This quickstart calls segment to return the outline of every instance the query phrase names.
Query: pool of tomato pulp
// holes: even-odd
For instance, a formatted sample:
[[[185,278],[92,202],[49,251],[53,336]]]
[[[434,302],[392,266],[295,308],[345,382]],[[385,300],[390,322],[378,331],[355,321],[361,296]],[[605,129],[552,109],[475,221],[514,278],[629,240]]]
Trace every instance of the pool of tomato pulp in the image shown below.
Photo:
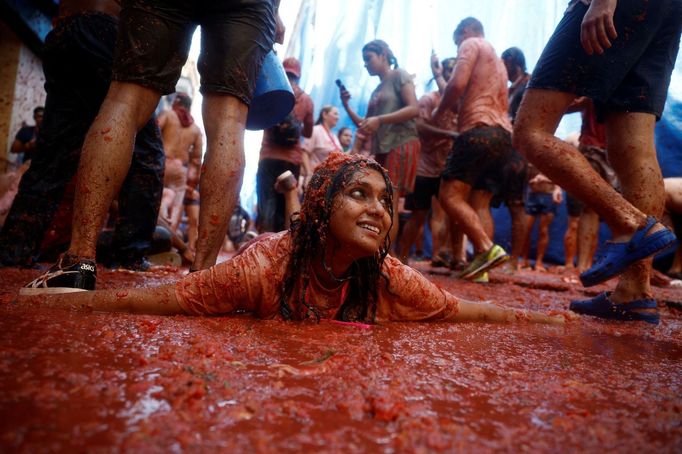
[[[621,452],[680,452],[682,448],[682,313],[677,302],[682,301],[681,289],[655,288],[663,322],[658,326],[599,321],[584,317],[565,326],[421,323],[397,323],[365,328],[352,326],[256,320],[250,317],[170,317],[80,312],[23,307],[11,303],[18,287],[40,272],[35,270],[2,269],[0,273],[0,451],[7,452],[119,450],[170,452],[190,450],[253,451],[454,451],[487,452],[507,450],[540,452],[614,450]],[[435,282],[460,296],[545,311],[566,308],[570,300],[594,294],[608,286],[587,290],[562,276],[524,271],[514,277],[495,271],[488,285],[466,283],[446,276],[429,275]],[[180,279],[183,270],[170,269],[132,274],[99,270],[100,288],[151,286]]]

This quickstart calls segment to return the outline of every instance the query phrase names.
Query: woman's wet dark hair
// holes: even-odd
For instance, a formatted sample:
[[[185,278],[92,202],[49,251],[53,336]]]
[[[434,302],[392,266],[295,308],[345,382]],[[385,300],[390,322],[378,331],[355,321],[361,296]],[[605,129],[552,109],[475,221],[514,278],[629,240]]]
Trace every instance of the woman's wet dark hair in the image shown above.
[[[388,45],[385,41],[377,39],[369,42],[362,47],[362,53],[367,51],[376,53],[378,55],[385,55],[389,64],[393,69],[398,68],[398,63],[396,58]]]
[[[317,167],[306,190],[300,213],[292,219],[290,231],[292,236],[292,251],[280,298],[280,312],[284,319],[303,319],[313,317],[320,320],[320,313],[305,300],[310,281],[313,261],[326,251],[327,243],[327,235],[335,198],[348,184],[358,171],[373,169],[381,174],[386,184],[388,201],[386,205],[391,219],[393,219],[392,206],[392,186],[386,170],[373,160],[360,155],[351,155],[339,152],[332,152],[326,160]],[[372,256],[359,259],[352,264],[348,274],[349,286],[337,318],[344,321],[373,321],[376,315],[379,279],[388,279],[381,272],[382,266],[390,248],[390,238],[387,234],[384,242],[378,251]]]

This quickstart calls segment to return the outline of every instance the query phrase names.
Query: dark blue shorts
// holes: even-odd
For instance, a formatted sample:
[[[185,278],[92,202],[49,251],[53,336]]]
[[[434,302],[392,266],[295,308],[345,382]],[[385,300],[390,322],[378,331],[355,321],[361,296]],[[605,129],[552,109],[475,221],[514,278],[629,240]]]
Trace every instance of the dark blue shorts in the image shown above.
[[[181,74],[181,69],[188,57],[192,36],[197,25],[201,26],[201,53],[198,63],[198,70],[201,76],[201,93],[212,92],[234,95],[248,105],[252,99],[256,81],[265,55],[271,50],[275,33],[275,23],[274,8],[272,0],[144,0],[123,0],[120,18],[120,27],[114,62],[113,78],[120,81],[131,82],[157,90],[164,94],[172,93]]]
[[[558,205],[553,202],[553,198],[551,193],[532,192],[528,191],[526,194],[524,206],[527,214],[534,216],[545,214],[556,214]]]
[[[652,113],[659,119],[663,110],[679,46],[682,23],[682,0],[619,0],[613,17],[618,36],[603,55],[587,55],[581,45],[580,38],[581,23],[588,7],[579,1],[573,0],[544,50],[529,82],[528,88],[555,90],[593,98],[600,118],[608,111]]]
[[[440,184],[440,177],[431,177],[417,176],[415,180],[414,191],[406,196],[405,201],[405,208],[409,210],[428,210],[431,208],[432,196],[438,197]]]

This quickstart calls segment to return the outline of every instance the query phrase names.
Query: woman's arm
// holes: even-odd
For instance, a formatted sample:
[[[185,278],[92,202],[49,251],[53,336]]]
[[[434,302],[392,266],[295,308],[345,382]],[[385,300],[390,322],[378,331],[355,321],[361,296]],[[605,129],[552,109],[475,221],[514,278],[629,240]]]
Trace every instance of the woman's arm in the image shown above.
[[[462,300],[458,300],[458,310],[451,321],[478,321],[501,322],[524,322],[554,324],[565,324],[566,317],[559,315],[549,315],[536,311],[516,309],[502,306],[488,302],[478,302]]]
[[[360,124],[364,119],[358,115],[349,105],[349,101],[351,97],[350,93],[345,89],[340,90],[340,97],[344,108],[351,119],[356,126],[360,126]]]
[[[573,318],[570,314],[553,316],[534,311],[522,310],[507,307],[488,302],[481,302],[469,301],[455,296],[431,282],[420,273],[389,256],[384,263],[384,273],[391,277],[387,289],[381,289],[377,313],[377,318],[381,320],[404,321],[431,321],[454,322],[479,321],[496,322],[521,322],[563,324],[567,318]]]
[[[162,315],[184,314],[175,296],[174,284],[167,284],[159,287],[149,288],[117,289],[32,296],[18,296],[17,302],[23,304],[30,304],[42,307],[70,309],[80,309],[90,311],[117,312]]]
[[[419,115],[419,110],[414,85],[411,83],[404,83],[401,87],[400,92],[401,98],[405,106],[393,112],[367,118],[362,121],[359,126],[362,131],[368,133],[375,133],[382,124],[389,124],[402,123],[412,119]]]

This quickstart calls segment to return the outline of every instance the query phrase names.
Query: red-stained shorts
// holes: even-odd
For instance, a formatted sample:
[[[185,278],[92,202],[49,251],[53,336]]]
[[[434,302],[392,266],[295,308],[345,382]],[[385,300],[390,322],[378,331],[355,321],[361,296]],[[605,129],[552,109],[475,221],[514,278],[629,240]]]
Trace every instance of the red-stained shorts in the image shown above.
[[[393,185],[395,196],[402,197],[413,192],[414,188],[420,151],[420,141],[417,138],[392,149],[387,153],[374,156],[375,160],[386,169]]]

